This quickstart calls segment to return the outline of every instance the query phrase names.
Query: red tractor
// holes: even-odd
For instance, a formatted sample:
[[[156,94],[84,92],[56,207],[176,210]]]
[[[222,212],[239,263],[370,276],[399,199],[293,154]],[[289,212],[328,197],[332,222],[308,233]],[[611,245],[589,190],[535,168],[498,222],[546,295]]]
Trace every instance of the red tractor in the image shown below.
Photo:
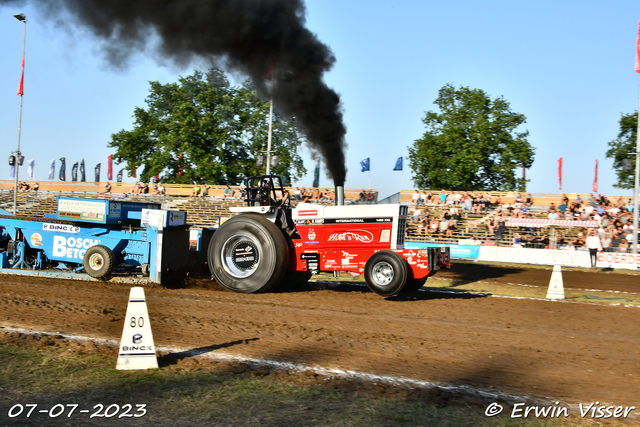
[[[226,290],[245,293],[269,292],[280,286],[289,286],[308,281],[312,274],[343,271],[358,274],[364,274],[367,285],[373,292],[386,297],[418,290],[439,268],[450,268],[449,248],[404,249],[404,244],[408,207],[400,204],[358,205],[343,205],[342,187],[337,187],[337,204],[333,206],[300,202],[293,210],[278,176],[271,175],[248,177],[245,190],[247,206],[229,209],[239,214],[223,223],[213,235],[208,248],[208,264],[213,277]]]

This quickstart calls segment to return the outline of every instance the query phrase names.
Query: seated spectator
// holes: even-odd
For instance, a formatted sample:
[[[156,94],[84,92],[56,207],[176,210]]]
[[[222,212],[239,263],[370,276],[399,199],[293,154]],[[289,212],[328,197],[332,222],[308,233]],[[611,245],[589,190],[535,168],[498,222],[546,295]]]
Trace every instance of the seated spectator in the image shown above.
[[[585,243],[582,231],[581,233],[579,233],[575,240],[572,242],[574,247],[577,249],[581,249],[584,247]]]
[[[551,208],[550,208],[548,213],[547,215],[548,219],[553,220],[559,219],[558,218],[558,214],[555,207]]]
[[[420,194],[418,190],[416,189],[413,194],[411,204],[416,206],[420,204],[421,202],[420,198]]]
[[[193,190],[191,194],[191,197],[194,197],[199,196],[199,195],[201,191],[201,187],[198,185],[197,185],[193,187]]]
[[[430,222],[428,216],[424,216],[418,220],[417,235],[424,234],[428,234],[430,231],[429,226]]]
[[[320,201],[322,198],[322,192],[317,188],[313,191],[311,199],[315,201]]]
[[[161,183],[158,187],[159,194],[164,195],[166,190],[165,189],[165,188]]]
[[[301,200],[301,195],[302,193],[299,187],[298,186],[294,192],[294,196],[293,196],[295,200]]]
[[[133,194],[140,194],[141,188],[140,184],[138,183],[137,182],[131,190],[130,193]]]
[[[466,192],[465,193],[462,197],[463,211],[471,212],[473,208],[473,200],[470,195]]]
[[[159,195],[160,193],[159,188],[158,190],[158,185],[154,185],[154,186],[151,192],[151,195]]]
[[[550,244],[550,240],[547,234],[544,234],[540,240],[539,242],[543,248],[548,249]]]
[[[301,191],[301,201],[304,203],[309,202],[311,195],[311,194],[307,189],[303,187]]]
[[[518,193],[515,199],[515,203],[517,207],[524,203],[524,199],[520,193]]]
[[[448,229],[449,221],[444,219],[439,223],[439,237],[444,237],[445,234]]]
[[[566,203],[561,203],[557,208],[558,211],[561,212],[563,217],[564,217],[567,211],[568,207]]]
[[[209,195],[208,194],[209,188],[207,184],[205,184],[202,189],[201,193],[197,196],[201,197],[205,197]]]
[[[521,241],[520,234],[516,232],[515,234],[514,232],[514,236],[512,240],[512,245],[515,246],[522,246],[520,245]]]
[[[427,229],[426,232],[430,234],[434,234],[438,233],[440,222],[435,218],[433,218],[429,223],[428,231]]]
[[[453,233],[455,232],[456,228],[455,224],[453,220],[449,220],[448,223],[445,235],[447,237],[453,237]]]
[[[31,189],[32,192],[37,193],[37,192],[39,189],[39,184],[37,181]]]
[[[611,236],[610,248],[610,252],[617,252],[622,239],[617,230],[614,230]]]
[[[619,243],[617,252],[623,253],[627,253],[629,249],[629,245],[627,240],[625,238],[621,238]]]
[[[451,217],[451,222],[452,220],[455,227],[456,225],[456,228],[461,217],[459,213],[458,208],[455,207],[450,209]]]
[[[447,196],[447,192],[443,189],[440,194],[439,197],[439,204],[443,204],[442,205],[446,204]]]
[[[107,182],[105,185],[105,189],[103,193],[108,194],[106,193],[110,193],[112,187],[110,183],[111,182]]]
[[[413,213],[409,218],[409,220],[414,221],[415,221],[419,220],[422,215],[422,211],[418,208],[416,208]]]
[[[148,194],[149,190],[148,184],[144,183],[141,187],[140,192],[142,194]]]
[[[532,206],[534,202],[534,198],[532,197],[531,193],[527,193],[527,196],[525,197],[524,204],[528,207]]]
[[[335,190],[332,190],[329,192],[328,199],[331,202],[335,202]]]

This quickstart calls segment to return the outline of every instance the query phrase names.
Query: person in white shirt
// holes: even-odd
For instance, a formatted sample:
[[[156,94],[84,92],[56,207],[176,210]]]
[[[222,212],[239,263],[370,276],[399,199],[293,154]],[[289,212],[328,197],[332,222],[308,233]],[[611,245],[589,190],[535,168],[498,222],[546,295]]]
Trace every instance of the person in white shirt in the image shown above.
[[[594,268],[596,267],[598,251],[602,251],[602,247],[600,239],[595,230],[596,229],[590,229],[589,233],[586,239],[585,244],[589,251],[590,258],[591,262],[591,267]]]

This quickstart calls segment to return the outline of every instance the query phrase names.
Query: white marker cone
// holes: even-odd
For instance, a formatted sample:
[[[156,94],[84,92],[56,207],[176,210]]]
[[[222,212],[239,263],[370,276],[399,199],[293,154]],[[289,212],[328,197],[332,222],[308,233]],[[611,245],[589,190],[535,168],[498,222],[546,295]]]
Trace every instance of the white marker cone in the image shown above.
[[[133,287],[131,290],[126,314],[124,327],[120,345],[116,369],[121,370],[128,370],[158,368],[157,360],[152,332],[148,314],[144,291],[142,287]]]
[[[555,265],[552,273],[546,298],[549,299],[565,299],[565,298],[561,268],[559,265]]]

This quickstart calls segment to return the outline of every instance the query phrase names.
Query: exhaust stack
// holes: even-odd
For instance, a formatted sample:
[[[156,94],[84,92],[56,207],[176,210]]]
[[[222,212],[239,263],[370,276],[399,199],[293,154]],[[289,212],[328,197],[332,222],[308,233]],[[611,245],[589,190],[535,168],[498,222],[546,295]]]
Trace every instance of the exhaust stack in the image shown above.
[[[335,197],[336,195],[335,201],[335,205],[338,206],[343,206],[344,204],[344,187],[342,186],[336,186],[335,189]]]

